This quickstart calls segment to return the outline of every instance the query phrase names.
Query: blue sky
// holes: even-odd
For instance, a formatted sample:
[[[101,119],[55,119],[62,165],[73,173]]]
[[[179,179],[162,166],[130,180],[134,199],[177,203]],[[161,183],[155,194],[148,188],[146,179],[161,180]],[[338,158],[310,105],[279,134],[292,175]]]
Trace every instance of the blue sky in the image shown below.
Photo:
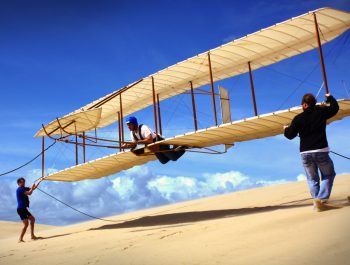
[[[2,94],[0,133],[0,172],[6,171],[30,159],[41,151],[40,140],[32,137],[42,124],[78,108],[95,99],[177,62],[237,38],[271,25],[318,8],[327,6],[350,11],[350,1],[272,1],[51,1],[0,1],[0,82]],[[81,209],[100,216],[247,188],[294,180],[303,173],[298,154],[298,142],[287,140],[280,136],[243,143],[239,143],[226,154],[221,156],[187,154],[178,162],[163,166],[156,162],[100,180],[75,183],[43,183],[42,188]],[[322,78],[317,51],[313,51],[254,72],[258,109],[262,113],[298,105],[302,94],[309,91],[316,93],[322,82]],[[348,67],[350,55],[348,32],[324,47],[330,90],[338,98],[346,97],[342,79],[350,90],[350,71]],[[164,133],[169,136],[193,129],[188,95],[183,95],[162,103]],[[232,118],[236,119],[253,116],[248,75],[243,75],[214,84],[224,86],[229,90],[232,102]],[[2,177],[0,197],[5,206],[0,209],[0,219],[17,220],[14,193],[16,186],[14,182],[18,176],[26,176],[30,182],[39,174],[40,160],[27,167],[6,177]],[[85,220],[37,192],[32,199],[32,208],[42,223],[63,224]],[[328,127],[329,144],[335,151],[349,155],[350,145],[348,139],[350,129],[349,117]],[[47,168],[61,169],[74,163],[73,150],[58,144],[48,153]],[[200,127],[207,127],[213,125],[211,109],[206,107],[210,99],[200,97],[198,101]],[[350,172],[347,160],[332,156],[338,173]],[[146,123],[151,123],[150,108],[136,114]],[[88,158],[92,159],[108,153],[100,150],[88,150]],[[115,136],[116,127],[112,126],[102,132]],[[51,209],[52,215],[43,214]],[[295,94],[287,98],[299,86]]]

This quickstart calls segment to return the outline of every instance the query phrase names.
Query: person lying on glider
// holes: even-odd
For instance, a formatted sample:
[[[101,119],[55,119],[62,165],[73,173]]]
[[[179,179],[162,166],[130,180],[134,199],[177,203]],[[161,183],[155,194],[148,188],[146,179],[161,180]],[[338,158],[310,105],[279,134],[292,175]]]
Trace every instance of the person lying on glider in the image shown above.
[[[25,179],[22,177],[17,180],[18,187],[16,191],[17,203],[18,203],[17,208],[17,212],[24,225],[21,232],[18,243],[25,242],[23,238],[26,232],[27,228],[29,224],[28,220],[28,218],[30,222],[31,236],[31,240],[35,240],[39,238],[34,235],[34,231],[35,217],[28,211],[29,205],[29,198],[28,196],[32,195],[33,192],[39,185],[42,182],[43,178],[39,179],[38,183],[32,185],[31,188],[27,187],[25,187]]]
[[[147,145],[159,141],[164,140],[163,136],[158,135],[158,137],[147,125],[143,124],[138,124],[136,117],[131,116],[126,119],[126,123],[130,131],[130,135],[133,143],[124,143],[122,147],[125,148],[135,148],[139,144],[143,144]],[[171,148],[170,145],[160,145],[159,151],[154,152],[159,161],[163,164],[165,164],[171,160],[176,162],[185,152],[184,148],[180,146]]]

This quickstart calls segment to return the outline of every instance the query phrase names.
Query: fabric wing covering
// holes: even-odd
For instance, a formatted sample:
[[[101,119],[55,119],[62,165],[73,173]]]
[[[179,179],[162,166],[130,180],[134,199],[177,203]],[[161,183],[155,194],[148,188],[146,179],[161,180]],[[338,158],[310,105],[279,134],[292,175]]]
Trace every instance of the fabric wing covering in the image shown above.
[[[230,144],[236,142],[240,142],[283,134],[283,125],[290,124],[291,120],[298,114],[302,112],[301,106],[289,109],[266,114],[229,123],[223,124],[217,127],[213,127],[186,134],[173,137],[157,143],[181,145],[192,147],[207,147],[222,144]],[[157,158],[152,154],[144,156],[137,156],[130,151],[126,151],[111,155],[60,171],[47,176],[45,180],[71,181],[75,181],[87,179],[93,179],[111,175],[130,168],[134,166],[144,164]],[[336,116],[327,121],[331,122],[342,119],[350,115],[350,100],[338,100],[340,109]],[[156,144],[151,144],[150,147]]]
[[[35,137],[50,135],[50,136],[62,134],[75,134],[91,130],[95,128],[98,124],[100,120],[101,116],[102,108],[97,108],[72,114],[56,120],[52,122],[45,126],[45,130],[42,129],[36,133]]]
[[[95,101],[72,113],[102,107],[101,119],[96,127],[103,127],[117,121],[117,113],[120,109],[120,95],[122,91],[122,103],[123,115],[126,116],[153,104],[152,97],[152,77],[154,81],[155,92],[161,101],[184,92],[190,89],[189,81],[193,82],[193,87],[197,88],[210,83],[209,73],[208,52],[210,55],[214,82],[248,72],[248,62],[250,62],[252,70],[270,65],[318,47],[315,33],[314,12],[316,15],[319,27],[322,44],[331,41],[350,28],[350,13],[330,8],[322,8],[258,31],[183,61],[157,72],[134,83]]]

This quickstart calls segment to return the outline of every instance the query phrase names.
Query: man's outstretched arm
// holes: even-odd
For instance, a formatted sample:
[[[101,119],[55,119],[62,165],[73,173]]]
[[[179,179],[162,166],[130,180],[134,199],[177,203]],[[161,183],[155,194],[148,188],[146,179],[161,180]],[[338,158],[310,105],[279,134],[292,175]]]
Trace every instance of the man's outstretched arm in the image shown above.
[[[39,183],[33,183],[32,187],[28,190],[29,191],[24,192],[24,194],[30,196],[33,192],[40,184],[43,180],[43,178],[40,178],[38,182]]]
[[[153,143],[153,139],[151,134],[149,135],[145,138],[146,139],[140,140],[133,139],[133,141],[132,143],[128,142],[130,143],[123,143],[122,147],[125,148],[134,148],[139,144],[148,144]]]

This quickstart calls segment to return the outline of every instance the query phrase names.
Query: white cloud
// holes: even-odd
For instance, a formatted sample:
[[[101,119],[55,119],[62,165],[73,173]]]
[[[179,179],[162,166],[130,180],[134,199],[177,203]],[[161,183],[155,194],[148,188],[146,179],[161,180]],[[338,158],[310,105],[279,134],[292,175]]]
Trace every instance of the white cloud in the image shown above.
[[[246,189],[282,183],[287,181],[283,179],[274,181],[260,180],[256,180],[237,171],[229,171],[224,173],[204,174],[199,178],[180,176],[176,177],[162,176],[158,176],[152,179],[148,184],[148,186],[158,190],[164,198],[171,202],[186,200],[230,192]]]
[[[255,183],[258,184],[262,186],[268,186],[281,184],[289,182],[290,181],[288,181],[284,179],[281,179],[277,180],[260,180]]]
[[[307,179],[305,175],[304,174],[300,174],[296,177],[297,181],[305,181]]]

